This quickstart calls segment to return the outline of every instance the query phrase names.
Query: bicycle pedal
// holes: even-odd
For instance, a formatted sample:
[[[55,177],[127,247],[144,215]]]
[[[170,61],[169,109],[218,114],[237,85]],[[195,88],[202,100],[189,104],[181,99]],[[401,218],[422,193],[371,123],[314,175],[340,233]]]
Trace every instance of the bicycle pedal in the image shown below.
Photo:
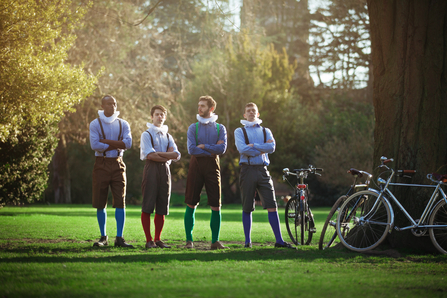
[[[310,227],[309,232],[314,233],[316,233],[316,228],[311,228]]]

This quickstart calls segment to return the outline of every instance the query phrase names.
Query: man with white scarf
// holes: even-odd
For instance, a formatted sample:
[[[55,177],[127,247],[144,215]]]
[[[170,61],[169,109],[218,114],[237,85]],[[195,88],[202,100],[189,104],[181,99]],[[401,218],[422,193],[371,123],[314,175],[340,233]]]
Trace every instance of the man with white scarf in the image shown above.
[[[151,108],[151,118],[153,123],[147,123],[148,129],[142,133],[140,145],[140,159],[145,161],[142,184],[142,193],[143,197],[141,221],[146,238],[146,248],[171,248],[160,239],[165,220],[165,216],[169,214],[169,206],[171,191],[171,175],[169,166],[172,160],[176,161],[180,160],[181,155],[173,138],[168,132],[168,126],[163,124],[166,119],[167,109],[160,105],[156,105]],[[150,227],[151,215],[155,211],[154,219],[155,231],[155,237],[152,238]]]
[[[219,238],[221,223],[221,186],[220,165],[219,156],[225,153],[227,146],[227,132],[224,125],[216,123],[218,116],[214,114],[216,103],[214,99],[210,96],[203,96],[199,98],[197,120],[199,121],[190,125],[187,132],[187,142],[188,152],[191,156],[187,178],[185,194],[185,202],[187,205],[184,218],[185,231],[186,235],[186,248],[194,248],[192,233],[195,222],[195,212],[200,200],[200,195],[204,184],[208,199],[208,204],[211,208],[211,213],[210,226],[212,234],[211,241],[211,249],[223,249],[227,248],[220,243]]]
[[[121,114],[117,111],[117,103],[115,98],[109,95],[102,97],[102,105],[103,110],[98,110],[99,117],[94,120],[90,123],[90,142],[92,150],[94,150],[96,158],[93,171],[92,206],[97,209],[97,218],[101,235],[100,240],[94,243],[93,246],[108,246],[108,237],[106,233],[106,227],[107,215],[106,210],[109,185],[112,192],[113,200],[113,208],[115,208],[115,216],[117,228],[117,233],[115,241],[115,246],[133,248],[133,246],[125,242],[123,235],[125,220],[126,169],[123,159],[123,152],[131,147],[132,143],[131,131],[128,122],[117,117]]]
[[[273,182],[267,167],[271,163],[267,154],[275,152],[276,143],[270,130],[261,126],[262,121],[259,117],[258,106],[251,102],[245,105],[244,116],[245,120],[239,121],[245,126],[234,131],[236,147],[240,154],[240,174],[239,179],[243,211],[242,218],[245,237],[245,248],[252,248],[251,236],[252,218],[252,213],[255,209],[255,196],[256,190],[259,195],[263,208],[268,210],[268,219],[276,239],[275,247],[295,248],[282,239]]]

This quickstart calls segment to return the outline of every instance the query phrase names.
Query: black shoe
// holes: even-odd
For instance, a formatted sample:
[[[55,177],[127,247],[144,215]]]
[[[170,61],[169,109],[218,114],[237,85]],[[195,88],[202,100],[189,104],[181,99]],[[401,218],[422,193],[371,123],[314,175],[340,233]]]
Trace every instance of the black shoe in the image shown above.
[[[275,244],[275,248],[285,248],[296,249],[296,247],[295,247],[290,244],[286,242],[282,243],[284,244],[276,243]]]
[[[245,243],[244,248],[252,248],[252,243]]]
[[[134,248],[134,246],[127,243],[125,241],[123,237],[116,237],[115,243],[115,247],[119,247]]]
[[[101,236],[99,241],[98,241],[93,244],[94,248],[96,246],[102,247],[103,246],[107,246],[108,244],[108,237],[107,235],[105,236]]]

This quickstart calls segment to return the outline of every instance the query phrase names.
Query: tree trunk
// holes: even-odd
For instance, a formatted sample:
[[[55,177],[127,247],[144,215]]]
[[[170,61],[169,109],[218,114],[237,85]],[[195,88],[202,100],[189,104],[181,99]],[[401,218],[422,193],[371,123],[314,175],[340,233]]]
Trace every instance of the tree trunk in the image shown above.
[[[65,137],[62,133],[59,141],[58,146],[55,151],[53,158],[53,177],[54,195],[54,199],[55,203],[71,203],[71,181],[68,163],[67,145]]]
[[[447,152],[447,84],[447,1],[441,0],[368,0],[368,8],[370,17],[372,49],[372,61],[374,78],[373,93],[373,100],[375,111],[374,156],[374,165],[378,166],[381,155],[394,159],[393,169],[414,169],[418,172],[410,183],[429,184],[430,181],[425,178],[427,173],[439,171],[446,174]],[[414,218],[419,218],[429,197],[428,190],[398,187],[391,190]],[[388,238],[390,244],[395,247],[407,247],[433,249],[428,237],[415,238],[410,231],[400,232],[394,231]],[[410,224],[400,211],[394,208],[396,226],[402,227]]]

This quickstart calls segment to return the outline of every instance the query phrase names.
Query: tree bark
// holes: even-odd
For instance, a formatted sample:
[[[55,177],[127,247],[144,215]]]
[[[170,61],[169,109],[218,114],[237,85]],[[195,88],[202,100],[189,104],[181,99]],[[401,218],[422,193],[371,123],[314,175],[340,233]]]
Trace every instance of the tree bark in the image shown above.
[[[58,144],[53,157],[53,175],[54,197],[54,203],[71,203],[71,179],[68,164],[67,143],[64,135],[62,133]]]
[[[446,174],[447,154],[447,72],[447,0],[368,0],[368,8],[370,17],[374,82],[373,89],[373,100],[375,111],[374,156],[374,165],[378,166],[381,155],[394,159],[393,169],[414,169],[418,172],[410,183],[430,184],[425,174],[438,171]],[[428,199],[430,191],[412,187],[408,188],[397,187],[391,190],[414,218],[419,218]],[[415,238],[409,231],[403,232],[394,231],[388,238],[390,244],[395,247],[410,247],[429,250],[433,249],[428,237]],[[410,225],[401,212],[394,208],[396,226],[401,227]]]

